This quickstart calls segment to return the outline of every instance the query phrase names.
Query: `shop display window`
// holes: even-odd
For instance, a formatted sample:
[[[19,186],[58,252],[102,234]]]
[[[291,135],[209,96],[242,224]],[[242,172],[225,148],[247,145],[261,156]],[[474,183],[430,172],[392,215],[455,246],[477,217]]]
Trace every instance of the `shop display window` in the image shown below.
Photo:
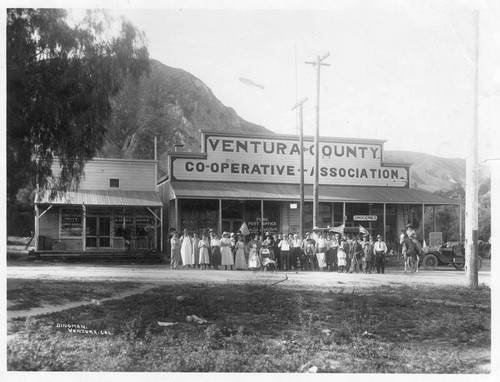
[[[62,209],[61,214],[60,237],[82,237],[82,209]]]

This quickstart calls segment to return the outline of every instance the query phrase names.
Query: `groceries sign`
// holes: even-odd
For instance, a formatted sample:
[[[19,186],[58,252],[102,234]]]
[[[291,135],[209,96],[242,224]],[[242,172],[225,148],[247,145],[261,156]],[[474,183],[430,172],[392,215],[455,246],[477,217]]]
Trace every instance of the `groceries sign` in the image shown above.
[[[300,184],[300,143],[298,137],[285,136],[253,137],[231,136],[223,134],[202,133],[203,155],[197,154],[191,156],[187,153],[178,154],[174,153],[170,155],[170,172],[173,180],[192,180],[209,181]],[[333,139],[320,142],[319,149],[319,183],[327,185],[345,185],[407,187],[409,179],[409,169],[407,165],[382,164],[382,143],[378,143],[349,140],[344,141]],[[315,149],[314,140],[305,138],[304,143],[304,183],[313,184],[315,176]]]

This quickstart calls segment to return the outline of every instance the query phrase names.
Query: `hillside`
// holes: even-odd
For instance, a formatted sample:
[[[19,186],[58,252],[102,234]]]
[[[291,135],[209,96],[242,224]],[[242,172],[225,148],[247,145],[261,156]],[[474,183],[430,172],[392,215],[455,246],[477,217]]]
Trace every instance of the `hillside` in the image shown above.
[[[223,105],[203,82],[184,70],[170,67],[152,59],[150,76],[141,78],[138,82],[128,81],[121,92],[113,101],[113,117],[108,129],[106,144],[98,155],[106,157],[148,159],[154,158],[154,136],[158,139],[159,169],[162,174],[166,173],[166,153],[174,150],[174,142],[184,142],[184,151],[200,151],[200,129],[213,130],[273,134],[263,127],[246,121],[239,117],[234,110]]]

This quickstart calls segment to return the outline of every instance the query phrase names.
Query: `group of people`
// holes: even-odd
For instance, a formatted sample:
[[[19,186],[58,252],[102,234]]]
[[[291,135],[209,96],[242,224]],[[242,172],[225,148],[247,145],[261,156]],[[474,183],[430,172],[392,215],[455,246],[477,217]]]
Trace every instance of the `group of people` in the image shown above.
[[[300,238],[298,234],[267,233],[263,236],[256,234],[244,236],[240,233],[223,232],[220,238],[214,230],[200,236],[196,233],[191,234],[185,228],[181,237],[177,232],[172,232],[171,245],[171,268],[177,268],[220,269],[218,268],[243,270],[251,269],[255,272],[259,270],[277,269],[282,270],[306,270],[348,272],[381,273],[385,273],[385,259],[388,249],[381,236],[377,235],[376,240],[370,235],[358,236],[350,235],[346,237],[339,233],[311,232],[306,232],[304,238]]]

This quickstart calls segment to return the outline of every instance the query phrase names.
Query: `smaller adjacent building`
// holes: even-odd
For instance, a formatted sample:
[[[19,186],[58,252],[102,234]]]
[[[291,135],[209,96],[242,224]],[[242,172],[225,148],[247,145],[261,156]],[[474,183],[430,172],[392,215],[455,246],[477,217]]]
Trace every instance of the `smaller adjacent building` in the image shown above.
[[[163,206],[156,189],[157,160],[110,159],[96,158],[86,163],[85,174],[77,190],[57,194],[52,197],[50,188],[37,193],[35,200],[35,251],[40,252],[48,252],[83,253],[132,250],[162,250],[162,224]],[[58,176],[60,169],[60,162],[55,159],[52,168],[54,178]]]

